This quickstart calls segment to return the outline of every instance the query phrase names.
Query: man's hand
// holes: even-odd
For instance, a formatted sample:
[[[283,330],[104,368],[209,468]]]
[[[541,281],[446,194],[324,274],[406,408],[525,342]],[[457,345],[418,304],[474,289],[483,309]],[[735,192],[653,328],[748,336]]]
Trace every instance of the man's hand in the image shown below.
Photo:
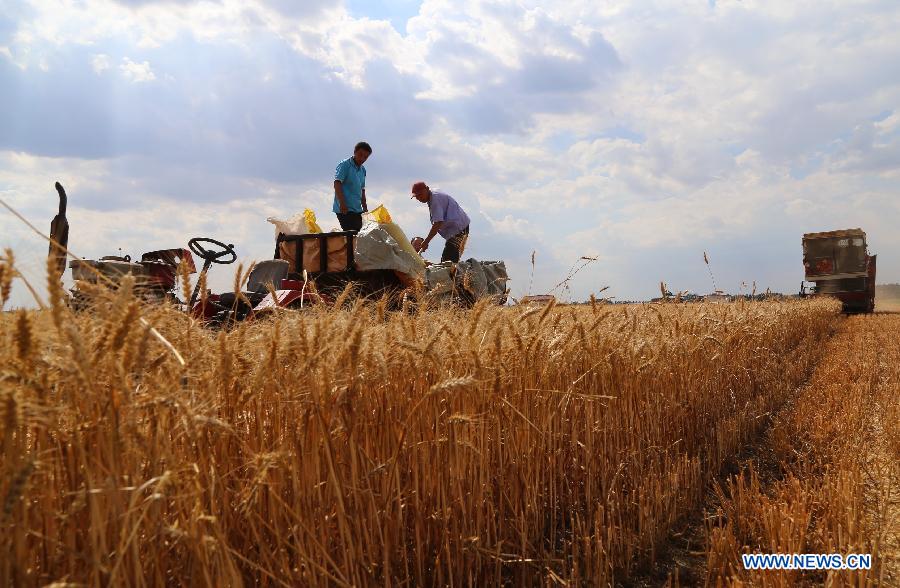
[[[341,214],[345,214],[349,211],[346,205],[342,200],[339,204],[339,206]]]
[[[422,244],[422,251],[426,250],[430,242],[438,233],[439,228],[443,225],[443,221],[439,221],[434,223],[433,223],[431,228],[428,234],[424,240]]]

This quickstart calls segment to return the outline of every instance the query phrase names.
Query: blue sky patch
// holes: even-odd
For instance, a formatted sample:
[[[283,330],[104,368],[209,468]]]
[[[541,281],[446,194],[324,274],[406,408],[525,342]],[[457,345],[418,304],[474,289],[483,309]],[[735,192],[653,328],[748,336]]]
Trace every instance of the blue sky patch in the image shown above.
[[[360,18],[365,17],[375,20],[388,20],[398,32],[405,35],[407,21],[411,18],[418,15],[422,0],[347,0],[347,8],[354,17]]]

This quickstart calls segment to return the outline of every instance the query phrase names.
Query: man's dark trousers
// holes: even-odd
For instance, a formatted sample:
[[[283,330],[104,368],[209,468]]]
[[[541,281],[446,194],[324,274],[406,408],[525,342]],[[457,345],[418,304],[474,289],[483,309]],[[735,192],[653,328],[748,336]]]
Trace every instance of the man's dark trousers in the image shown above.
[[[342,230],[360,232],[362,225],[362,214],[357,212],[349,212],[345,213],[336,213],[339,222]]]
[[[458,263],[465,248],[469,234],[469,228],[468,226],[452,238],[447,239],[441,257],[441,262],[451,261],[450,262]]]

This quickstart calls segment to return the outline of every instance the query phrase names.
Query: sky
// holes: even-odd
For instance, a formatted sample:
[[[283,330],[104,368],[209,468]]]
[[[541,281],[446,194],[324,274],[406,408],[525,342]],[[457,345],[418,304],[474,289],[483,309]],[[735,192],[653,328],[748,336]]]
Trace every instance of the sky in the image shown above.
[[[420,179],[458,199],[473,221],[465,258],[506,260],[513,296],[552,291],[562,299],[583,300],[593,293],[633,300],[657,296],[661,280],[673,291],[797,291],[803,277],[801,237],[804,232],[859,227],[867,232],[870,251],[879,254],[879,282],[900,282],[900,31],[900,4],[894,0],[681,0],[532,2],[501,0],[208,0],[5,0],[0,9],[0,197],[44,231],[56,211],[55,180],[69,191],[70,249],[84,257],[184,246],[190,237],[207,236],[234,244],[242,262],[270,258],[275,240],[269,217],[285,218],[311,207],[326,230],[338,225],[331,211],[334,166],[362,139],[374,147],[366,166],[369,207],[382,203],[410,237],[428,232],[427,208],[409,197],[411,183]],[[24,275],[38,287],[43,281],[46,244],[0,207],[0,247],[13,247]],[[230,290],[233,267],[213,269],[212,286]],[[597,258],[559,287],[582,257]],[[12,303],[27,306],[29,293],[18,285]],[[440,238],[425,256],[440,257]]]

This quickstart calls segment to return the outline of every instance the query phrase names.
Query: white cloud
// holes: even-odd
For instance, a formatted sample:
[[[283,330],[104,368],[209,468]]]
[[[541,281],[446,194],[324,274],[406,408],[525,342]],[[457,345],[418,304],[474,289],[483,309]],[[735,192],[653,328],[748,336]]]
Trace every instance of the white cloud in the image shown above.
[[[96,74],[100,75],[104,71],[110,68],[110,59],[108,55],[104,54],[97,54],[92,57],[91,64],[93,69]]]
[[[488,220],[494,232],[501,234],[531,239],[535,239],[540,238],[542,232],[528,220],[523,218],[517,218],[510,214],[508,214],[499,219],[491,218],[488,214],[483,213]]]
[[[151,70],[149,62],[146,60],[140,63],[134,63],[130,58],[125,57],[119,67],[125,77],[134,83],[149,82],[156,79],[155,73]]]
[[[146,34],[144,34],[137,43],[136,46],[141,49],[155,49],[161,47],[161,44],[156,39]]]
[[[881,132],[887,133],[896,131],[900,131],[900,111],[895,111],[888,116],[881,120],[876,122],[875,125],[879,130]]]

